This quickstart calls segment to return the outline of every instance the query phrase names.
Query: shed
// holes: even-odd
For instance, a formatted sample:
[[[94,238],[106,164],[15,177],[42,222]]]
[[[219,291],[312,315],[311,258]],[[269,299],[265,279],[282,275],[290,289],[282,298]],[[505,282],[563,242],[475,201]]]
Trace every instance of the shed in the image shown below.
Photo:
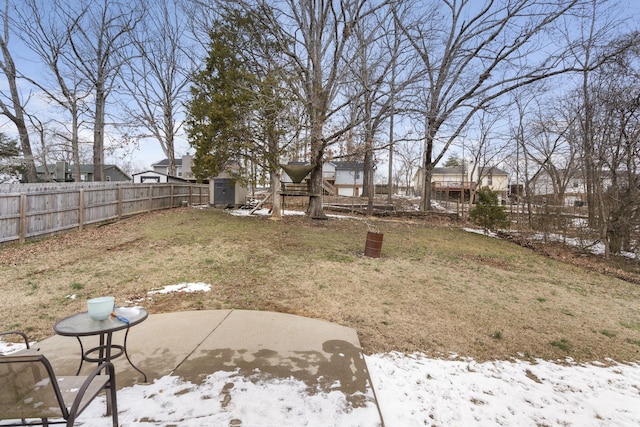
[[[237,180],[233,178],[228,172],[223,172],[209,182],[210,199],[210,204],[215,207],[240,206],[245,203],[248,192],[247,187],[243,185]]]
[[[184,179],[177,177],[171,176],[167,174],[151,170],[147,170],[139,173],[132,174],[133,183],[185,183],[190,182]]]

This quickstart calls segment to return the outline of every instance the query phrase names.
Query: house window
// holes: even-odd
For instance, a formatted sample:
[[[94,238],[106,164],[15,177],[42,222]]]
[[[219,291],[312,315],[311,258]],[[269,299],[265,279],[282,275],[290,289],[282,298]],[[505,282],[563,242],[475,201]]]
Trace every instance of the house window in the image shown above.
[[[360,179],[360,171],[355,171],[355,178],[356,180]]]
[[[105,177],[106,181],[111,181],[111,176],[107,176]]]
[[[492,186],[493,184],[492,179],[492,175],[489,175],[487,178],[487,186]]]

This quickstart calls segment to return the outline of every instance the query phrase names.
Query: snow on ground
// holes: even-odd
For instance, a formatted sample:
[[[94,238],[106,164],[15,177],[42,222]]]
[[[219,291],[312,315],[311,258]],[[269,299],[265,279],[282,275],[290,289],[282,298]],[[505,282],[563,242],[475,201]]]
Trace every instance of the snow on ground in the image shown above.
[[[604,244],[598,241],[588,240],[577,238],[573,238],[551,233],[545,235],[540,233],[539,233],[528,236],[531,240],[561,242],[569,246],[588,251],[595,255],[603,255],[605,251]],[[491,237],[499,237],[495,233],[479,229],[469,228],[463,228],[464,231],[472,233],[481,234]],[[632,259],[637,259],[637,254],[630,252],[622,251],[620,255]]]
[[[235,216],[250,216],[252,209],[236,209],[232,210],[228,210],[228,213]],[[271,216],[271,211],[267,208],[262,208],[255,211],[252,215]],[[302,211],[288,210],[284,210],[282,215],[297,216],[301,216],[306,214]]]
[[[557,363],[541,360],[531,363],[519,360],[478,363],[470,359],[458,360],[432,359],[420,354],[408,355],[392,353],[370,356],[366,359],[386,426],[611,426],[640,426],[640,364],[617,364],[607,367],[597,363],[584,365]]]
[[[497,238],[498,237],[495,233],[488,230],[477,229],[469,228],[463,228],[464,231],[471,233],[485,235],[485,236]]]
[[[520,360],[479,362],[467,358],[433,359],[421,354],[404,354],[392,352],[365,357],[386,427],[438,426],[443,427],[466,426],[640,426],[640,363],[576,364],[569,360],[559,363],[541,360],[530,362]],[[136,385],[118,390],[119,419],[122,427],[172,426],[189,427],[214,425],[340,427],[356,426],[371,427],[379,425],[376,408],[352,408],[340,392],[309,392],[305,384],[294,379],[261,379],[259,371],[250,379],[233,372],[214,372],[200,385],[185,382],[174,376],[165,376],[149,384]],[[103,396],[94,401],[75,424],[93,427],[110,426],[110,418],[103,416],[105,403]],[[0,352],[19,349],[19,345],[0,342]]]
[[[547,234],[538,233],[531,236],[530,238],[534,240],[562,242],[567,245],[589,251],[595,255],[603,255],[605,252],[605,247],[603,243],[599,241],[589,240],[577,238],[572,238],[553,233]],[[623,251],[622,250],[621,255],[628,258],[635,259],[637,255],[631,252]]]
[[[610,367],[592,365],[560,364],[539,360],[534,363],[519,361],[499,361],[480,363],[470,360],[453,360],[431,359],[419,354],[409,355],[391,353],[365,357],[386,427],[437,426],[633,426],[640,425],[640,364],[615,364]],[[232,425],[234,419],[242,420],[244,426],[305,426],[314,427],[378,426],[377,412],[371,409],[351,408],[340,392],[308,394],[305,384],[293,379],[276,379],[254,382],[233,373],[219,372],[212,374],[201,386],[185,383],[174,377],[164,377],[149,385],[138,385],[121,390],[119,396],[122,426],[174,425],[179,426]],[[92,405],[80,420],[87,426],[109,426],[109,419],[102,416],[104,401]],[[225,395],[230,395],[229,404],[225,406]]]
[[[201,282],[196,283],[182,283],[175,285],[168,285],[163,288],[158,290],[154,290],[147,292],[147,295],[160,294],[164,294],[180,292],[190,293],[195,292],[209,292],[211,289],[211,285]]]

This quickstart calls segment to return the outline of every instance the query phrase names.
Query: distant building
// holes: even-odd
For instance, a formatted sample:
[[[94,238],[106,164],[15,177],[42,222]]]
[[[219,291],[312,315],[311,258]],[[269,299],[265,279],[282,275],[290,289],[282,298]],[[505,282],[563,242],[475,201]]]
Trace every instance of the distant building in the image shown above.
[[[217,207],[236,206],[242,205],[246,201],[248,192],[246,185],[241,184],[239,180],[233,178],[232,171],[236,173],[240,167],[236,164],[229,164],[226,171],[222,172],[212,179],[204,179],[203,182],[209,184],[210,194],[210,204]],[[169,159],[164,159],[151,165],[154,171],[146,171],[134,175],[134,183],[167,182],[189,182],[193,183],[197,181],[192,173],[193,157],[187,154],[178,159],[175,159],[176,167],[176,176],[169,175]]]
[[[579,206],[586,203],[586,184],[581,171],[576,170],[572,171],[566,170],[559,170],[558,175],[561,179],[554,181],[548,172],[543,170],[530,182],[529,187],[531,199],[534,203],[548,203],[567,206]],[[606,186],[610,181],[605,178],[602,182]]]
[[[148,170],[146,171],[140,172],[132,174],[133,183],[186,183],[191,182],[181,178],[179,178],[155,171]]]
[[[43,181],[56,182],[73,182],[73,166],[64,161],[60,161],[55,164],[49,164],[46,168],[43,166],[38,166],[36,170],[38,178]],[[115,165],[104,165],[104,173],[105,181],[129,181],[132,179],[121,169]],[[94,168],[92,164],[80,164],[80,182],[94,182]]]
[[[466,162],[464,166],[440,167],[434,167],[431,180],[432,190],[441,193],[446,193],[453,198],[460,197],[461,191],[468,200],[472,192],[480,188],[487,187],[498,193],[499,200],[506,200],[508,191],[508,173],[496,167],[474,167],[473,162]],[[419,168],[414,178],[414,184],[417,194],[421,194],[424,181],[424,172],[423,168]]]
[[[169,175],[169,159],[166,158],[155,163],[151,165],[154,171],[168,176],[172,176],[186,180],[195,182],[195,178],[192,172],[193,158],[190,154],[185,154],[180,158],[176,158],[175,161],[176,171],[175,175]]]

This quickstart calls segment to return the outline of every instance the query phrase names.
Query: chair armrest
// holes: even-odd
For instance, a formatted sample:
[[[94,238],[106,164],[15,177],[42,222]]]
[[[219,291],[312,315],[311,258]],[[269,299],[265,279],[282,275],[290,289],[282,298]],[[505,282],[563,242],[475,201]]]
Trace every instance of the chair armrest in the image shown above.
[[[109,388],[115,390],[116,385],[115,382],[115,370],[113,364],[109,362],[104,362],[97,367],[89,374],[77,393],[77,394],[69,411],[69,418],[75,419],[86,406],[105,386],[99,387],[97,391],[95,389],[91,390],[92,396],[86,396],[89,400],[85,400],[85,395],[98,375],[102,372],[105,371],[109,379],[107,384]]]
[[[28,338],[26,334],[22,332],[18,331],[9,331],[5,332],[0,332],[0,336],[11,335],[18,335],[22,337],[26,346],[27,349],[31,348],[30,347]]]

